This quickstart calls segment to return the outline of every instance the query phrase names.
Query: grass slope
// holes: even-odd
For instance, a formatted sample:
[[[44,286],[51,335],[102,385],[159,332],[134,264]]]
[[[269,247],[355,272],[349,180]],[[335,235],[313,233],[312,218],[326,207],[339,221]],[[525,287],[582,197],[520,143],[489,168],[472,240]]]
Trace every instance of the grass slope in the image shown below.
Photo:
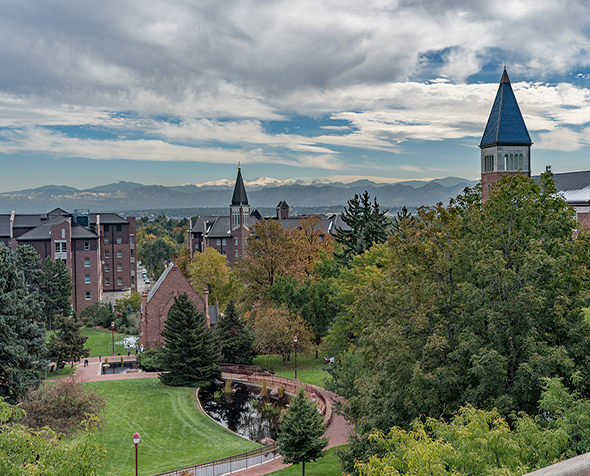
[[[303,382],[323,388],[325,379],[329,374],[321,369],[324,365],[322,356],[315,360],[315,352],[303,353],[298,352],[297,359],[297,376],[299,381]],[[282,365],[282,357],[279,355],[262,355],[255,358],[253,364],[261,366],[267,370],[274,370],[275,374],[287,378],[294,378],[294,370],[295,366],[294,359],[294,354],[291,354],[291,360],[287,361],[285,366]]]
[[[342,476],[342,471],[341,466],[338,458],[333,451],[338,448],[344,448],[348,445],[343,445],[343,446],[332,448],[327,451],[326,455],[315,462],[306,463],[305,468],[305,472],[306,476]],[[297,465],[292,465],[284,469],[269,474],[276,476],[302,476],[302,464]]]
[[[105,476],[111,471],[118,476],[131,476],[135,474],[135,450],[131,436],[137,431],[142,435],[139,447],[139,475],[148,475],[175,469],[240,453],[258,447],[259,445],[232,434],[215,423],[199,411],[194,398],[194,389],[164,386],[158,379],[149,378],[85,383],[86,386],[107,400],[107,407],[102,416],[106,424],[98,439],[106,446],[108,457],[108,465],[98,474]]]
[[[85,348],[90,348],[90,357],[105,356],[112,356],[112,335],[110,331],[102,329],[93,330],[93,328],[85,327],[81,330],[83,336],[88,337]],[[125,356],[127,352],[123,344],[116,344],[124,339],[123,338],[128,336],[124,334],[119,334],[115,332],[114,336],[115,346],[115,355],[120,353]]]

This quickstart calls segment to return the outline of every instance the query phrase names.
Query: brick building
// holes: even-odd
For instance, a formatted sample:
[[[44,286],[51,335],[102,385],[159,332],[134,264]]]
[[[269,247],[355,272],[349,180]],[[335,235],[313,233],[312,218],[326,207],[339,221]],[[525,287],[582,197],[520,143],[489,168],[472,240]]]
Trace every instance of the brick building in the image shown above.
[[[135,275],[135,241],[136,229],[135,218],[131,217],[125,219],[114,213],[92,214],[87,210],[74,210],[73,214],[57,208],[45,214],[0,214],[0,241],[11,249],[24,245],[31,245],[38,253],[42,261],[48,257],[63,260],[70,271],[73,286],[72,303],[74,309],[78,314],[94,302],[101,301],[104,292],[114,291],[137,290]]]
[[[205,289],[202,299],[197,293],[177,266],[172,262],[166,269],[149,292],[145,291],[142,294],[141,318],[139,332],[139,341],[145,348],[160,347],[164,343],[161,334],[170,309],[174,303],[174,297],[186,293],[196,306],[198,310],[205,313],[208,326],[216,323],[211,320],[208,303],[208,294]],[[217,316],[217,306],[214,311],[215,321]]]
[[[241,167],[239,167],[231,203],[229,216],[200,216],[193,225],[192,221],[189,228],[189,244],[191,257],[197,252],[201,252],[208,248],[214,248],[221,254],[226,256],[230,265],[236,263],[239,257],[244,254],[247,240],[251,227],[263,218],[257,210],[251,211],[241,173]],[[304,215],[290,216],[290,207],[285,201],[281,201],[276,208],[276,216],[265,218],[277,220],[287,229],[300,227],[300,220],[308,218]],[[342,221],[340,214],[325,215],[319,214],[315,215],[320,219],[319,228],[326,233],[334,234],[338,228],[348,229],[347,225]]]

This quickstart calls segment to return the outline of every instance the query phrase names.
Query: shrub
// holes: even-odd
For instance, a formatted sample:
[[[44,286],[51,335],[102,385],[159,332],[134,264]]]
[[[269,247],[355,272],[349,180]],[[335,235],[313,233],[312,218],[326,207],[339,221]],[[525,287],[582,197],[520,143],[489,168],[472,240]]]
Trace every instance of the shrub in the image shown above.
[[[31,428],[39,429],[47,426],[59,433],[69,433],[75,431],[83,421],[88,419],[88,415],[97,416],[106,406],[105,400],[93,392],[85,390],[84,386],[73,377],[41,386],[38,390],[30,391],[21,401],[21,408],[27,413],[21,423]]]
[[[158,347],[153,349],[147,349],[142,353],[138,354],[137,359],[139,367],[143,370],[149,372],[161,371],[162,369],[161,357],[162,351]]]

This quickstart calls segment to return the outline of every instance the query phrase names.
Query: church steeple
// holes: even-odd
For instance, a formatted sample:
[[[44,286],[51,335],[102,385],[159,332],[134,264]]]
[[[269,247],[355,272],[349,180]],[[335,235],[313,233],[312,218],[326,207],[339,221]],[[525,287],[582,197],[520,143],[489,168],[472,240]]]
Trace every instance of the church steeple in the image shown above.
[[[237,205],[248,205],[248,201],[242,177],[240,164],[238,164],[238,174],[237,176],[231,204],[232,206]]]
[[[504,68],[498,90],[479,146],[481,151],[482,202],[486,200],[492,185],[504,174],[514,175],[518,173],[530,176],[530,148],[532,141],[525,124],[509,80],[506,68]]]

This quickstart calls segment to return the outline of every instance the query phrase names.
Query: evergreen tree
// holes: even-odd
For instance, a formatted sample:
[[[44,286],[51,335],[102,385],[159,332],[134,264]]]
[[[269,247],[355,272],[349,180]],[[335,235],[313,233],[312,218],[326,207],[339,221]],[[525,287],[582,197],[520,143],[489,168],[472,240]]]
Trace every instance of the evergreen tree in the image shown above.
[[[175,303],[169,311],[162,334],[165,340],[165,345],[162,350],[162,367],[164,371],[160,376],[160,380],[166,385],[179,386],[207,386],[220,375],[219,363],[221,358],[218,342],[213,329],[206,327],[206,319],[204,313],[198,311],[195,305],[190,299],[187,294],[183,294],[175,298]]]
[[[70,316],[72,312],[71,295],[73,290],[71,276],[66,264],[60,260],[55,261],[47,257],[42,266],[42,272],[40,278],[40,295],[44,305],[43,311],[46,321],[46,325],[49,330],[52,330],[53,318],[57,315]]]
[[[336,241],[342,245],[343,249],[342,260],[348,262],[354,255],[361,254],[370,249],[374,243],[382,243],[386,241],[387,237],[387,233],[386,229],[387,221],[386,216],[387,210],[381,211],[375,196],[372,204],[370,198],[370,196],[366,190],[361,196],[357,194],[347,202],[347,206],[342,213],[342,220],[349,226],[348,230],[338,228],[336,232]]]
[[[25,280],[30,290],[38,290],[41,273],[41,260],[36,250],[31,245],[25,245],[19,246],[14,251],[18,268],[24,273]]]
[[[0,244],[0,397],[7,398],[9,402],[15,402],[24,395],[29,389],[38,387],[47,364],[43,357],[46,351],[45,344],[45,328],[38,323],[42,320],[42,313],[38,295],[35,291],[31,292],[27,286],[23,272],[18,269],[17,260],[14,254],[4,246]]]
[[[223,362],[235,364],[251,364],[253,358],[256,354],[254,348],[254,334],[248,329],[244,325],[233,300],[230,300],[226,308],[225,316],[221,316],[215,328],[217,334],[220,342],[222,358]]]
[[[325,429],[322,417],[318,411],[317,407],[305,394],[302,388],[291,403],[289,410],[283,416],[280,423],[277,444],[284,459],[284,463],[302,464],[302,475],[305,476],[305,463],[318,459],[324,455],[324,450],[328,443],[329,438],[324,436]]]
[[[81,335],[81,324],[74,316],[57,316],[55,321],[56,323],[56,331],[51,335],[47,345],[49,358],[57,363],[56,372],[58,372],[60,362],[73,362],[89,356],[90,349],[85,349],[84,346],[88,338]]]

